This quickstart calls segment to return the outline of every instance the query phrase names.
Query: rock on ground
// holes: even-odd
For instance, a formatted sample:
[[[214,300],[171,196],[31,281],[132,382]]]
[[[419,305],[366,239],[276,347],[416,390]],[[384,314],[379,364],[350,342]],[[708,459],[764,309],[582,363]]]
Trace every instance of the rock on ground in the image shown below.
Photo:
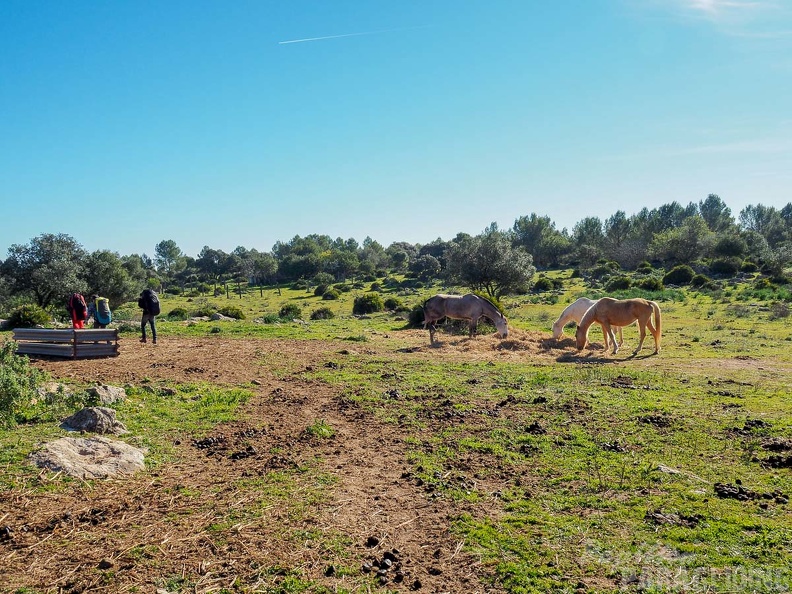
[[[128,432],[125,427],[121,422],[116,420],[116,411],[110,408],[104,407],[86,407],[64,420],[61,426],[67,430],[84,431],[102,434],[110,433],[118,435],[123,434]]]
[[[62,472],[72,477],[84,479],[99,479],[131,475],[144,468],[144,451],[122,442],[96,436],[89,438],[63,438],[45,444],[41,450],[30,455],[30,461],[38,467],[46,468],[54,472]]]

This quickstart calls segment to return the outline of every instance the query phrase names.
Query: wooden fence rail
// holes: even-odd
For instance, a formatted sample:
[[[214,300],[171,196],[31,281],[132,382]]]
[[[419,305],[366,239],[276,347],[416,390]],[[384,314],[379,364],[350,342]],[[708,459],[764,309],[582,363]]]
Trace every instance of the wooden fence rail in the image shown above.
[[[96,357],[118,356],[118,329],[82,329],[78,330],[70,329],[63,330],[45,329],[13,329],[13,338],[17,343],[17,354],[42,355],[73,358]]]

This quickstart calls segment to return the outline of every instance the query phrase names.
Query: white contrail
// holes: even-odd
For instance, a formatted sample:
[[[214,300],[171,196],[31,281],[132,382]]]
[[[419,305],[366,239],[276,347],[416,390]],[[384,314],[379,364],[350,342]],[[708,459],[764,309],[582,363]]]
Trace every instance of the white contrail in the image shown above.
[[[278,44],[289,44],[306,42],[339,38],[370,35],[392,32],[396,31],[416,29],[425,27],[429,25],[423,25],[421,26],[400,28],[384,30],[343,34],[317,37],[282,41],[279,41]]]

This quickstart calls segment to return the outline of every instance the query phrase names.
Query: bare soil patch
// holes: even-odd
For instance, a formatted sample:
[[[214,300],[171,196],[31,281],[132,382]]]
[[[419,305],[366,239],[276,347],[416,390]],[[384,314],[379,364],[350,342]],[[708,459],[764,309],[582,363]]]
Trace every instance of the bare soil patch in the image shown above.
[[[294,531],[318,531],[351,544],[359,570],[383,573],[380,583],[398,591],[445,592],[490,592],[488,568],[462,550],[464,544],[450,531],[449,518],[461,508],[435,497],[410,475],[403,435],[396,427],[382,424],[320,382],[302,380],[297,373],[351,351],[374,354],[390,352],[393,356],[514,359],[530,353],[552,359],[554,349],[545,347],[538,336],[527,335],[503,342],[489,335],[470,339],[442,335],[439,346],[429,347],[426,332],[415,332],[415,348],[401,354],[384,339],[361,345],[318,341],[200,339],[163,337],[157,346],[122,339],[119,357],[111,359],[39,360],[34,363],[57,378],[89,383],[130,384],[207,381],[217,384],[251,386],[256,396],[247,403],[236,422],[218,425],[208,437],[176,439],[178,461],[128,479],[81,483],[63,493],[39,493],[17,490],[0,494],[0,559],[5,577],[0,592],[27,586],[49,592],[152,591],[167,579],[182,575],[194,592],[211,592],[238,582],[252,588],[262,567],[297,569],[306,577],[330,587],[352,587],[361,577],[340,575],[331,555],[308,540],[295,542]],[[242,479],[260,477],[273,470],[292,469],[320,459],[321,471],[337,477],[330,497],[291,517],[287,509],[268,508],[253,522],[223,527],[223,539],[209,538],[212,526],[228,518],[230,512],[250,505],[256,494],[237,486]],[[332,439],[316,439],[304,430],[317,419],[324,419],[337,432]],[[276,356],[296,373],[276,378],[262,361]],[[496,513],[479,504],[469,513]]]

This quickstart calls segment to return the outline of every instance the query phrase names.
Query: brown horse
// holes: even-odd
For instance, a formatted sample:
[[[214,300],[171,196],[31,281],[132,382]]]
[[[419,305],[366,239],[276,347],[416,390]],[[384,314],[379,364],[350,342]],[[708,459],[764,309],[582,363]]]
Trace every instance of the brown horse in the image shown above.
[[[424,328],[429,328],[430,334],[430,343],[434,343],[434,336],[436,329],[436,323],[444,318],[467,320],[469,324],[469,335],[472,339],[475,332],[478,321],[481,317],[486,317],[494,323],[499,333],[503,338],[508,335],[507,320],[491,302],[474,294],[467,294],[463,296],[439,294],[428,299],[423,305],[424,315]]]
[[[612,327],[626,326],[637,321],[639,326],[640,338],[638,346],[634,352],[635,355],[641,350],[646,334],[647,325],[653,336],[655,344],[655,354],[659,353],[661,337],[661,314],[659,306],[656,302],[639,298],[620,300],[604,297],[591,306],[582,317],[576,333],[576,345],[578,350],[582,350],[587,344],[589,327],[595,322],[601,324],[605,333],[610,337],[613,348],[613,354],[617,354],[619,346],[616,342]],[[654,325],[651,319],[654,312]]]

